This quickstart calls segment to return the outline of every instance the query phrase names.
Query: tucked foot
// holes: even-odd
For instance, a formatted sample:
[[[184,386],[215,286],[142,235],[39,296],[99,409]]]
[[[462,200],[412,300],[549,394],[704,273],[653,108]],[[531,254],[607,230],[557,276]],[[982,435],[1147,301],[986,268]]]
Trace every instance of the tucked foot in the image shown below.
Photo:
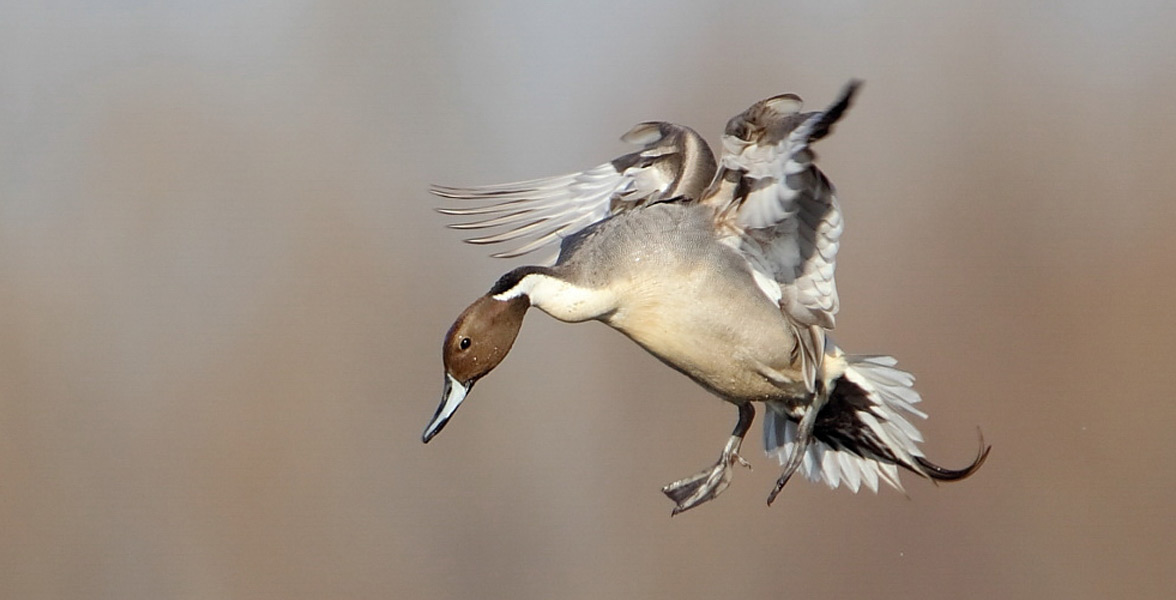
[[[770,507],[778,495],[801,464],[812,438],[810,426],[808,432],[804,431],[804,422],[808,415],[815,415],[816,411],[810,410],[801,421],[801,427],[798,427],[798,433],[797,440],[780,476],[767,499],[767,503]]]
[[[799,466],[804,453],[800,451],[794,451],[792,455],[789,457],[789,461],[780,477],[778,479],[773,489],[770,493],[767,499],[767,503],[770,507],[778,495]]]
[[[767,503],[770,507],[778,495],[801,464],[809,446],[814,438],[813,434],[817,415],[827,402],[827,394],[823,386],[818,382],[818,388],[811,403],[798,424],[795,442],[791,453],[783,471],[767,499]]]
[[[663,493],[677,504],[671,514],[676,515],[715,498],[729,486],[733,471],[732,467],[738,463],[750,469],[751,465],[737,453],[742,439],[733,436],[716,464],[690,477],[668,484],[662,488]]]

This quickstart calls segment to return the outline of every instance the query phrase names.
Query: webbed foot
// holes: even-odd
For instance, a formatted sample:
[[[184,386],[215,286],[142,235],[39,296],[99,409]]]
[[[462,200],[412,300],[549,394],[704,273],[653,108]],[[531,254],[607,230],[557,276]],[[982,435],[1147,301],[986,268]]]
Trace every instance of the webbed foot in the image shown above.
[[[713,466],[687,478],[679,480],[664,486],[661,491],[677,504],[672,512],[672,516],[693,508],[715,498],[729,486],[733,471],[732,467],[738,463],[750,469],[751,465],[738,454],[742,441],[754,418],[755,412],[750,403],[739,405],[739,420],[719,459]]]
[[[671,514],[676,515],[715,498],[729,486],[734,471],[732,467],[736,464],[740,464],[750,469],[751,465],[739,455],[738,451],[742,438],[732,436],[719,460],[711,467],[687,478],[676,481],[663,487],[662,492],[677,504]]]

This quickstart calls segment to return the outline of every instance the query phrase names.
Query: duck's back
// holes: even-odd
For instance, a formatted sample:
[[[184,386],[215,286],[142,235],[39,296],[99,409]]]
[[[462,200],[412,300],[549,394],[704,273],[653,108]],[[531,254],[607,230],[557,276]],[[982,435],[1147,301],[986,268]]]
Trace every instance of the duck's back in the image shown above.
[[[712,256],[716,240],[709,208],[694,204],[675,202],[663,202],[620,214],[590,226],[564,241],[556,267],[584,285],[598,288],[610,286],[625,278],[659,269],[681,270],[720,257]]]

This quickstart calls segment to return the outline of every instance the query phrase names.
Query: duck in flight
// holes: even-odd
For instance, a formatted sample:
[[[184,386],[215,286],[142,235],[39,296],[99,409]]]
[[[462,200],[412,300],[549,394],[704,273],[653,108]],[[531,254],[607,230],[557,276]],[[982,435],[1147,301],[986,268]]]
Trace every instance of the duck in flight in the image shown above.
[[[471,219],[450,227],[491,232],[466,241],[476,244],[514,244],[494,257],[515,257],[546,249],[556,251],[555,263],[515,268],[460,314],[443,340],[444,385],[441,403],[421,437],[426,444],[445,426],[476,383],[507,356],[530,306],[564,322],[601,321],[627,336],[650,353],[738,409],[738,422],[714,466],[663,487],[678,514],[713,499],[729,486],[735,464],[748,465],[738,452],[761,402],[765,407],[763,440],[768,454],[777,456],[784,470],[767,500],[770,505],[797,469],[810,480],[877,491],[880,480],[901,491],[898,467],[935,481],[958,481],[971,475],[984,463],[990,448],[983,444],[970,466],[948,469],[927,460],[918,444],[924,440],[909,418],[925,418],[910,374],[897,368],[894,357],[846,354],[829,339],[839,305],[833,270],[844,224],[833,186],[816,165],[811,145],[826,136],[847,110],[861,84],[853,80],[827,110],[803,113],[801,99],[791,93],[761,100],[727,123],[718,164],[706,142],[693,129],[666,122],[640,123],[621,138],[642,149],[579,173],[500,185],[467,188],[436,186],[430,191],[445,198],[474,202],[439,212]]]

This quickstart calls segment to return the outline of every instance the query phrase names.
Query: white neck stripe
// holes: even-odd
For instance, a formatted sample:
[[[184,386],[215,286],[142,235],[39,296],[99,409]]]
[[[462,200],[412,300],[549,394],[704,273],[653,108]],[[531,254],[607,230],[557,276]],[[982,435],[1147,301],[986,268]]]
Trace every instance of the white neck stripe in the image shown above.
[[[529,296],[536,283],[536,278],[541,276],[537,274],[528,274],[521,279],[512,287],[503,292],[493,295],[492,298],[498,301],[508,301],[523,296]]]
[[[519,280],[517,284],[505,291],[491,296],[496,301],[507,301],[523,296],[528,297],[532,305],[542,310],[557,319],[567,322],[579,322],[599,317],[615,309],[615,299],[609,291],[581,287],[552,275],[541,273],[529,273]]]

